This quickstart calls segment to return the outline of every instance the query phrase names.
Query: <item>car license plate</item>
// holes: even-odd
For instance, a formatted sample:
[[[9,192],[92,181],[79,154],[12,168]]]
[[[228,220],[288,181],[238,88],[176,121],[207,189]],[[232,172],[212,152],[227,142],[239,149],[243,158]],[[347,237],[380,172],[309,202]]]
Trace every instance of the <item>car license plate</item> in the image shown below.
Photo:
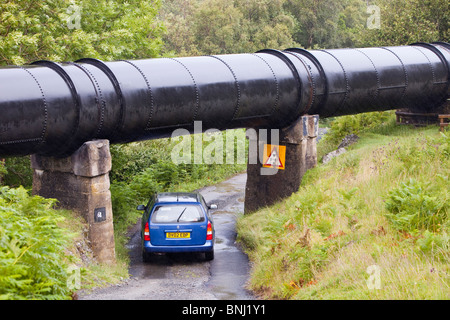
[[[188,232],[167,232],[166,234],[166,238],[190,238],[190,233]]]

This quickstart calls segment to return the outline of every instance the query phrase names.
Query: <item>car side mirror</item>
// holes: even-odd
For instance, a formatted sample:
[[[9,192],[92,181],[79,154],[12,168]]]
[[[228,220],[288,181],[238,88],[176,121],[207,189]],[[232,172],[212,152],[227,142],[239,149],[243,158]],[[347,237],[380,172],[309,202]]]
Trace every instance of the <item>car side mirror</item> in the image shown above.
[[[140,211],[144,211],[146,208],[146,206],[144,205],[138,205],[136,209]]]
[[[217,204],[211,204],[207,207],[210,209],[217,209],[218,208]]]

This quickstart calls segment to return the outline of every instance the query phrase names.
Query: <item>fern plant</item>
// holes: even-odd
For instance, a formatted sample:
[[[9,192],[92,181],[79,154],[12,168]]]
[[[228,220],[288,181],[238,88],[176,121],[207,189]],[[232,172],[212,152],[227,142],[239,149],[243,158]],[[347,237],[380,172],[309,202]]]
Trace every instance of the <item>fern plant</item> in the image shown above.
[[[448,202],[448,195],[430,191],[430,183],[425,184],[411,178],[409,181],[390,191],[385,203],[386,209],[390,212],[385,215],[398,229],[408,231],[420,229],[435,231],[447,220]]]
[[[69,261],[64,254],[70,235],[66,230],[57,225],[64,219],[53,207],[55,201],[36,196],[29,196],[26,190],[22,187],[15,189],[7,187],[0,187],[0,299],[20,300],[39,299],[66,299],[70,298],[71,293],[67,286],[67,265]]]

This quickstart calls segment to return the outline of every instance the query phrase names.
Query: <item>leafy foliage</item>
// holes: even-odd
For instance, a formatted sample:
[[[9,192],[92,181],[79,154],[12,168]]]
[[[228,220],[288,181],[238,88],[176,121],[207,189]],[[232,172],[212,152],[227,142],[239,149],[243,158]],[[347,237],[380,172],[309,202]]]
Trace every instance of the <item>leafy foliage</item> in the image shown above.
[[[450,227],[450,219],[449,215],[450,207],[450,186],[448,172],[448,165],[450,157],[450,141],[448,136],[444,133],[440,133],[438,137],[429,138],[425,137],[417,138],[411,145],[399,146],[386,152],[386,159],[391,158],[399,162],[404,171],[410,174],[421,170],[424,165],[424,159],[432,159],[428,164],[443,172],[434,175],[428,174],[425,179],[423,178],[419,180],[412,178],[405,182],[400,183],[398,187],[392,189],[386,198],[385,205],[388,212],[386,216],[389,220],[397,229],[410,232],[413,232],[422,230],[434,232],[439,232]]]
[[[57,225],[63,218],[56,210],[52,209],[55,201],[51,199],[44,199],[37,196],[31,197],[24,188],[11,189],[7,187],[0,187],[0,299],[69,299],[71,293],[67,286],[67,259],[64,253],[70,236],[65,229]]]
[[[26,188],[31,188],[32,184],[32,170],[30,164],[30,156],[25,156],[23,157],[11,157],[4,160],[4,169],[3,179],[0,179],[0,185],[4,184],[11,187],[16,187],[23,186]],[[0,171],[2,170],[0,166]]]
[[[379,29],[375,29],[361,28],[358,35],[356,44],[359,46],[377,46],[400,45],[405,45],[417,42],[449,41],[450,33],[450,6],[448,1],[444,0],[429,0],[425,1],[421,0],[395,1],[387,0],[377,0],[372,3],[380,6],[380,11],[381,25]]]
[[[167,27],[167,32],[164,36],[166,50],[176,55],[186,55],[217,54],[252,52],[264,48],[279,48],[297,45],[291,35],[295,25],[295,19],[283,10],[283,0],[270,1],[266,0],[233,1],[219,0],[196,0],[192,1],[177,0],[163,2],[161,15]]]
[[[411,178],[409,181],[390,191],[385,203],[386,208],[389,212],[386,216],[395,226],[401,230],[428,229],[432,231],[436,231],[440,225],[447,221],[448,217],[448,212],[450,200],[450,195],[447,190],[438,188],[431,188],[430,183],[424,184]]]
[[[395,126],[395,116],[392,110],[385,112],[373,112],[344,116],[328,119],[326,120],[329,122],[328,126],[330,129],[324,137],[320,140],[321,148],[318,153],[319,160],[323,155],[336,149],[344,137],[351,134],[355,134],[358,135],[365,132],[369,132],[375,128],[379,134],[383,129],[387,129],[390,127]]]
[[[323,0],[248,0],[244,1],[214,0],[165,0],[162,4],[161,19],[167,27],[167,31],[164,35],[164,47],[170,53],[177,56],[250,52],[266,48],[281,49],[297,46],[309,49],[371,46],[404,45],[419,41],[449,41],[449,3],[444,0],[431,0],[427,1],[415,0],[400,1],[380,0],[370,1],[370,5],[377,5],[380,9],[380,28],[369,28],[368,24],[372,14],[367,12],[369,2],[358,0],[333,1]]]
[[[4,160],[0,160],[0,184],[1,186],[4,178],[4,176],[7,172],[7,169],[6,169]]]
[[[295,40],[306,48],[322,48],[345,47],[352,46],[354,41],[354,35],[357,30],[364,27],[365,19],[365,6],[364,2],[351,0],[341,1],[313,0],[287,0],[284,5],[290,13],[297,19],[297,26],[293,35]]]
[[[334,47],[351,44],[352,40],[347,34],[354,33],[352,28],[362,21],[361,1],[356,0],[338,1],[319,1],[319,5],[310,1],[268,0],[229,1],[225,0],[202,0],[192,1],[177,0],[163,2],[162,11],[162,17],[167,27],[167,32],[164,37],[166,49],[177,55],[222,54],[231,53],[252,52],[265,48],[271,48],[278,49],[299,46],[309,47]]]
[[[420,250],[439,259],[445,262],[448,262],[447,258],[450,251],[450,234],[446,232],[438,233],[433,232],[426,230],[423,235],[423,237],[417,240],[417,245]]]
[[[162,24],[155,19],[159,8],[159,0],[140,1],[134,0],[103,0],[99,1],[89,0],[78,1],[60,0],[39,1],[31,0],[5,1],[0,4],[0,64],[12,64],[19,65],[42,59],[46,59],[54,61],[75,60],[80,58],[89,57],[107,60],[155,57],[159,55],[162,44],[161,37],[163,30]]]

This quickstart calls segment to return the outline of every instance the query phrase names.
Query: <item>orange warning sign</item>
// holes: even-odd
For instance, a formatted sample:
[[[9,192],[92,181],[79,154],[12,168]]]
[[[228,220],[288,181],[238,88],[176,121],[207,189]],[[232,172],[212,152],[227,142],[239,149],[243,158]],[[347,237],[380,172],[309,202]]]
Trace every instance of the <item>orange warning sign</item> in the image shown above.
[[[263,167],[274,168],[283,169],[284,171],[285,167],[285,162],[286,146],[283,146],[266,144],[264,145],[263,162]]]

